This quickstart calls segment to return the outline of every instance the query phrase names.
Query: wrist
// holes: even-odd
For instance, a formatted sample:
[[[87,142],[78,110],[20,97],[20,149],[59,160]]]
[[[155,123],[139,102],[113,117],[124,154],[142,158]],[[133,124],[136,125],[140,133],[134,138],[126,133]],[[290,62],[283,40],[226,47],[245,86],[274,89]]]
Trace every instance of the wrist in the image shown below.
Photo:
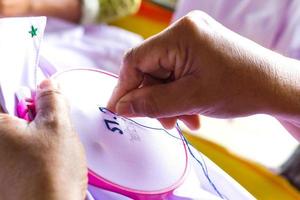
[[[270,88],[271,94],[268,99],[269,106],[269,113],[277,118],[281,121],[287,121],[292,123],[298,126],[300,123],[300,62],[297,60],[278,55],[276,61],[272,70],[271,69],[273,75],[272,80],[272,87]]]
[[[287,131],[291,134],[300,142],[300,62],[297,60],[289,58],[267,50],[266,54],[262,58],[263,60],[262,65],[263,71],[262,76],[258,73],[256,78],[258,81],[257,85],[261,88],[256,88],[257,91],[255,96],[257,96],[259,100],[257,101],[260,106],[260,108],[257,113],[263,113],[268,114],[273,116],[285,127]]]

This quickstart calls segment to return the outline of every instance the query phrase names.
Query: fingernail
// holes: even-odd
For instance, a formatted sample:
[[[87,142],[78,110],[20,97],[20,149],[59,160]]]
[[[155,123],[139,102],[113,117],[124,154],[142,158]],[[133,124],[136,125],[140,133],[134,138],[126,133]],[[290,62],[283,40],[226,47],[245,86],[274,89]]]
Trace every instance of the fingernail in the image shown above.
[[[58,89],[59,87],[57,82],[52,80],[47,79],[47,80],[42,81],[39,86],[40,89],[45,89],[43,90],[52,89]]]
[[[129,116],[127,117],[133,116],[134,112],[132,105],[130,102],[119,102],[116,107],[116,111],[118,115]]]

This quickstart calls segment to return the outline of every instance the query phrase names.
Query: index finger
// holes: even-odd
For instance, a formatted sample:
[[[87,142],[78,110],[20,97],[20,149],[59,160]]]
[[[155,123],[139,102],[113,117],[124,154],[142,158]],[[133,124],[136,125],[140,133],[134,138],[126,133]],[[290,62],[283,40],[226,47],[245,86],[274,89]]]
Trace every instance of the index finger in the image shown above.
[[[109,110],[114,111],[115,111],[115,107],[119,99],[127,93],[132,90],[136,88],[141,84],[143,77],[142,73],[137,69],[133,67],[129,67],[125,60],[121,68],[119,77],[117,85],[114,90],[112,95],[107,106]]]
[[[165,64],[170,62],[165,59],[169,59],[168,53],[170,52],[168,49],[168,45],[161,44],[164,42],[161,36],[157,35],[147,40],[141,45],[133,49],[126,54],[124,58],[122,68],[121,66],[120,74],[117,86],[115,88],[111,98],[108,104],[107,108],[115,112],[115,107],[119,99],[120,99],[126,94],[135,89],[139,88],[143,80],[145,75],[152,76],[159,79],[166,79],[170,76],[172,69],[171,64]]]

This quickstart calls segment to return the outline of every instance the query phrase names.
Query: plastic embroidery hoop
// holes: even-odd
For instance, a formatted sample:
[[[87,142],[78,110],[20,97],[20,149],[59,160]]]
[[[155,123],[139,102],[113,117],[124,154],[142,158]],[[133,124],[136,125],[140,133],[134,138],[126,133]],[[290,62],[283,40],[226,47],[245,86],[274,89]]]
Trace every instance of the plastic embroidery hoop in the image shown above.
[[[187,148],[180,132],[176,129],[170,131],[173,137],[161,131],[149,130],[132,123],[132,122],[109,113],[104,114],[99,111],[99,107],[106,105],[117,82],[117,76],[108,72],[92,69],[70,69],[53,75],[51,78],[56,80],[59,84],[62,92],[69,101],[71,110],[71,119],[86,151],[88,166],[89,170],[88,174],[89,184],[99,188],[118,193],[134,199],[163,199],[172,194],[172,192],[182,184],[189,170]],[[156,120],[145,118],[133,119],[141,124],[161,129],[161,125]],[[120,134],[107,129],[104,122],[109,121],[118,123],[118,128],[124,132],[124,134]]]

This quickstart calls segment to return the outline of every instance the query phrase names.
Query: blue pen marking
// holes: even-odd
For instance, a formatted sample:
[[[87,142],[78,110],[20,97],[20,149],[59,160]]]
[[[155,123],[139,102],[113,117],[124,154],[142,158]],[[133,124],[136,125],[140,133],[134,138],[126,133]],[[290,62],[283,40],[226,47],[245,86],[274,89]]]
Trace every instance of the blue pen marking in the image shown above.
[[[174,138],[182,141],[186,144],[188,151],[190,154],[197,162],[200,165],[203,172],[206,178],[213,189],[220,198],[224,199],[228,199],[227,197],[220,192],[214,183],[209,176],[207,166],[203,158],[201,153],[199,151],[199,154],[201,157],[202,162],[195,156],[191,148],[192,146],[183,134],[181,129],[178,123],[176,123],[176,128],[182,138],[177,137],[173,135],[166,130],[162,128],[158,128],[146,126],[126,117],[118,116],[118,117],[129,121],[139,126],[144,128],[158,131],[162,131]],[[119,125],[118,123],[113,121],[107,120],[106,119],[104,120],[108,129],[113,132],[117,131],[121,134],[123,134],[122,130],[119,129],[115,127],[113,128],[110,127],[109,124],[110,123],[117,125]],[[103,107],[99,107],[99,109],[102,113],[114,115],[113,119],[117,120],[117,114]]]

